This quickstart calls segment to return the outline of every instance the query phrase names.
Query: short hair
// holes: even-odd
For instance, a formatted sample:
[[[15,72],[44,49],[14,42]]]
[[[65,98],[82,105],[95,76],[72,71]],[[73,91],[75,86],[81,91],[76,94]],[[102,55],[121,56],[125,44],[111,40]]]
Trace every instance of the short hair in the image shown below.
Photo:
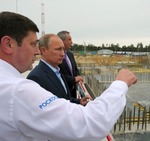
[[[33,21],[28,18],[24,16],[13,12],[5,11],[4,12],[0,12],[0,43],[2,38],[2,37],[7,35],[8,36],[12,37],[13,38],[17,41],[18,45],[21,45],[23,38],[27,36],[29,31],[38,32],[39,32],[39,30],[37,26]]]
[[[63,42],[66,38],[66,34],[70,34],[70,32],[64,30],[57,33],[57,34],[61,39]]]
[[[42,46],[46,48],[48,48],[48,44],[50,41],[52,37],[56,36],[58,35],[52,34],[46,34],[44,35],[40,38],[38,42],[39,48],[43,47]]]

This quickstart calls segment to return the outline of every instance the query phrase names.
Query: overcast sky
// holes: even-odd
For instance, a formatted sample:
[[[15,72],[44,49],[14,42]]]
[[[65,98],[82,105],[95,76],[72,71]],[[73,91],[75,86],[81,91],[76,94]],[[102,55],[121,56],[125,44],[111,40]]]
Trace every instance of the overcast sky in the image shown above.
[[[128,45],[132,44],[137,45],[137,43],[141,42],[145,45],[150,45],[150,0],[0,0],[0,11],[10,11],[17,12],[26,16],[33,20],[38,26],[40,30],[42,30],[41,17],[41,3],[45,3],[44,4],[45,24],[44,25],[45,33],[53,33],[57,34],[61,30],[66,30],[70,31],[72,38],[74,43],[81,44],[86,44],[101,45],[102,43],[107,44],[111,44],[111,43],[115,44],[119,43],[121,45]],[[41,32],[37,35],[40,37],[41,36]]]

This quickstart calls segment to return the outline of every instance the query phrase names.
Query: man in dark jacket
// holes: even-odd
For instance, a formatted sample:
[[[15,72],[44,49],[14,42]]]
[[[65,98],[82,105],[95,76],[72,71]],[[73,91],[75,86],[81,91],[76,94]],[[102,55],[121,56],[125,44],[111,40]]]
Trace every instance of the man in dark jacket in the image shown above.
[[[64,77],[60,74],[58,64],[61,64],[64,57],[64,47],[63,43],[60,38],[56,35],[52,34],[47,34],[43,36],[42,36],[39,41],[39,48],[41,52],[41,59],[38,65],[31,71],[27,77],[27,78],[32,80],[36,82],[42,87],[47,90],[51,92],[60,98],[64,98],[71,101],[71,102],[83,105],[86,105],[88,97],[88,96],[81,99],[79,99],[72,97],[68,86],[66,81]]]
[[[60,70],[63,75],[64,73],[64,75],[66,79],[72,95],[72,97],[76,97],[77,93],[76,95],[76,84],[81,81],[83,81],[83,77],[81,76],[77,67],[76,61],[75,61],[73,53],[70,50],[71,46],[73,42],[72,43],[72,39],[69,32],[67,31],[60,31],[57,35],[61,38],[64,44],[65,56],[63,60],[62,64],[59,65]]]

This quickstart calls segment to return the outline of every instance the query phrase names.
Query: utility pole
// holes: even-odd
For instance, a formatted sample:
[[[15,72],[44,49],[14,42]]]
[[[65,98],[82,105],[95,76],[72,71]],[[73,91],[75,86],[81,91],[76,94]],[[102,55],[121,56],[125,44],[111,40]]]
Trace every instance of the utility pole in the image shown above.
[[[86,43],[84,41],[84,54],[86,54]]]
[[[18,1],[16,0],[16,13],[18,13]]]
[[[42,0],[41,3],[41,21],[42,31],[41,35],[42,33],[42,37],[45,33],[45,19],[44,6],[44,0]]]

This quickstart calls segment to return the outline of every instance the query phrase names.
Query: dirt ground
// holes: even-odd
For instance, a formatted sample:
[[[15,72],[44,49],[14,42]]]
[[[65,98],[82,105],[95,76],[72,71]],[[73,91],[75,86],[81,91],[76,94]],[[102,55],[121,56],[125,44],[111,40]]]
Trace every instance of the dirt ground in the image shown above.
[[[75,58],[78,65],[78,67],[92,67],[107,66],[105,67],[110,66],[126,66],[127,68],[131,68],[135,70],[135,71],[140,69],[141,71],[141,69],[145,72],[150,72],[149,65],[150,67],[150,58],[147,56],[135,56],[119,55],[111,55],[113,56],[105,55],[106,56],[102,55],[75,55]]]
[[[75,55],[75,58],[78,64],[84,64],[84,63],[88,64],[92,64],[92,63],[96,65],[94,66],[98,66],[105,65],[103,66],[112,65],[116,65],[120,63],[136,64],[135,65],[142,63],[146,63],[150,60],[148,60],[148,56],[135,56],[119,55],[111,55],[113,56],[105,55]]]
[[[77,63],[78,67],[92,67],[107,66],[105,67],[110,66],[116,66],[123,65],[131,68],[135,70],[136,72],[137,68],[143,69],[141,70],[145,72],[150,72],[150,56],[136,56],[120,55],[110,55],[112,56],[106,55],[84,55],[74,54],[75,59]],[[40,58],[40,54],[38,57],[37,55],[37,60],[41,59]]]

